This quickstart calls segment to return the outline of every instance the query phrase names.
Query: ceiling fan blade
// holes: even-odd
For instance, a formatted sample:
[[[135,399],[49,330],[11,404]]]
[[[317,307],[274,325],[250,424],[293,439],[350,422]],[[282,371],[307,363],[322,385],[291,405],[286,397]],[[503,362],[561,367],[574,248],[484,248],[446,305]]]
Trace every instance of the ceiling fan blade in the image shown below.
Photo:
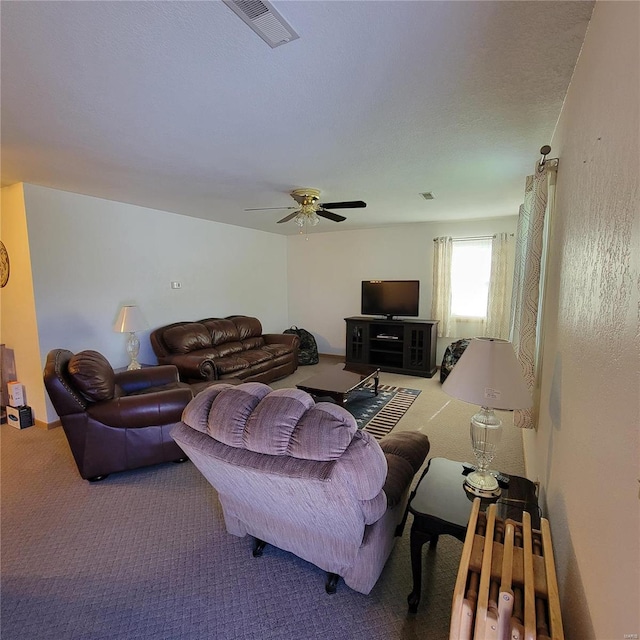
[[[244,209],[244,211],[253,211],[274,210],[290,210],[299,208],[300,207],[296,207],[290,206],[292,207],[282,207],[260,208],[254,208]]]
[[[348,208],[362,208],[366,207],[366,203],[362,201],[345,201],[347,202],[325,203],[321,203],[323,208],[337,209]]]
[[[322,209],[315,212],[319,217],[323,217],[327,219],[331,220],[335,222],[341,222],[347,219],[345,218],[347,217]]]
[[[287,222],[292,219],[297,215],[298,211],[299,210],[297,210],[292,213],[277,221],[278,224]]]

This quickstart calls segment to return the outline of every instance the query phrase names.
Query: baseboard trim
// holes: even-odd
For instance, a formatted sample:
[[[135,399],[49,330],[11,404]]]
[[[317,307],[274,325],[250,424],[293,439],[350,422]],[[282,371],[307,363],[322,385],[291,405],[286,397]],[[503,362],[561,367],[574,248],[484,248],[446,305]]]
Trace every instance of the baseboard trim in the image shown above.
[[[345,357],[344,355],[334,354],[328,354],[320,353],[318,354],[324,358],[335,360],[337,362],[343,362],[345,361]]]
[[[50,430],[61,426],[60,420],[56,420],[50,423],[40,420],[36,419],[35,422],[36,427],[46,430]]]

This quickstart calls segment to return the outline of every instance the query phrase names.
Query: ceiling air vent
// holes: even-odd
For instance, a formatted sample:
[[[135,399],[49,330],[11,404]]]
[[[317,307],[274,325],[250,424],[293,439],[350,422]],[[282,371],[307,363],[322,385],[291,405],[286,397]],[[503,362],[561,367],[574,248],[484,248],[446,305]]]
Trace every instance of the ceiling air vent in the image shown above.
[[[226,5],[233,11],[272,48],[285,44],[299,38],[298,34],[286,22],[270,3],[262,0],[222,0]]]
[[[433,200],[435,196],[434,196],[433,192],[424,192],[420,194],[425,200]]]

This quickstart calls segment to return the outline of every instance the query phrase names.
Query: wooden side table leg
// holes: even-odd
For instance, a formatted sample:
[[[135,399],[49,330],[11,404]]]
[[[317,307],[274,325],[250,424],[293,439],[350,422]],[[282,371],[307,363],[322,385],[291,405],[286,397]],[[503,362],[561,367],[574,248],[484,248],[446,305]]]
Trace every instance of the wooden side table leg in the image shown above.
[[[397,537],[401,537],[403,534],[409,511],[408,504],[404,512],[403,517],[401,521],[397,526],[394,534],[396,538]],[[413,494],[410,496],[413,497]]]
[[[407,598],[410,613],[416,613],[421,596],[422,572],[422,546],[431,539],[431,535],[417,528],[414,520],[410,535],[410,548],[413,583],[413,589]]]

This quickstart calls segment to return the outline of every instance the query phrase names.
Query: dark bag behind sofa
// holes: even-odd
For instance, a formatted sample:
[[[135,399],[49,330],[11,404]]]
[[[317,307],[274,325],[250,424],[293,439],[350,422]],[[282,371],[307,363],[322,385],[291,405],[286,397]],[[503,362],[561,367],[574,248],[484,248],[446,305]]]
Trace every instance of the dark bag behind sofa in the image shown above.
[[[289,329],[285,330],[283,334],[294,334],[298,336],[300,340],[300,346],[298,352],[298,365],[311,365],[318,364],[319,360],[318,350],[316,341],[313,335],[305,329],[299,328],[294,325]]]
[[[451,371],[466,349],[471,339],[461,339],[452,343],[447,347],[443,357],[440,372],[440,382],[444,383]]]

